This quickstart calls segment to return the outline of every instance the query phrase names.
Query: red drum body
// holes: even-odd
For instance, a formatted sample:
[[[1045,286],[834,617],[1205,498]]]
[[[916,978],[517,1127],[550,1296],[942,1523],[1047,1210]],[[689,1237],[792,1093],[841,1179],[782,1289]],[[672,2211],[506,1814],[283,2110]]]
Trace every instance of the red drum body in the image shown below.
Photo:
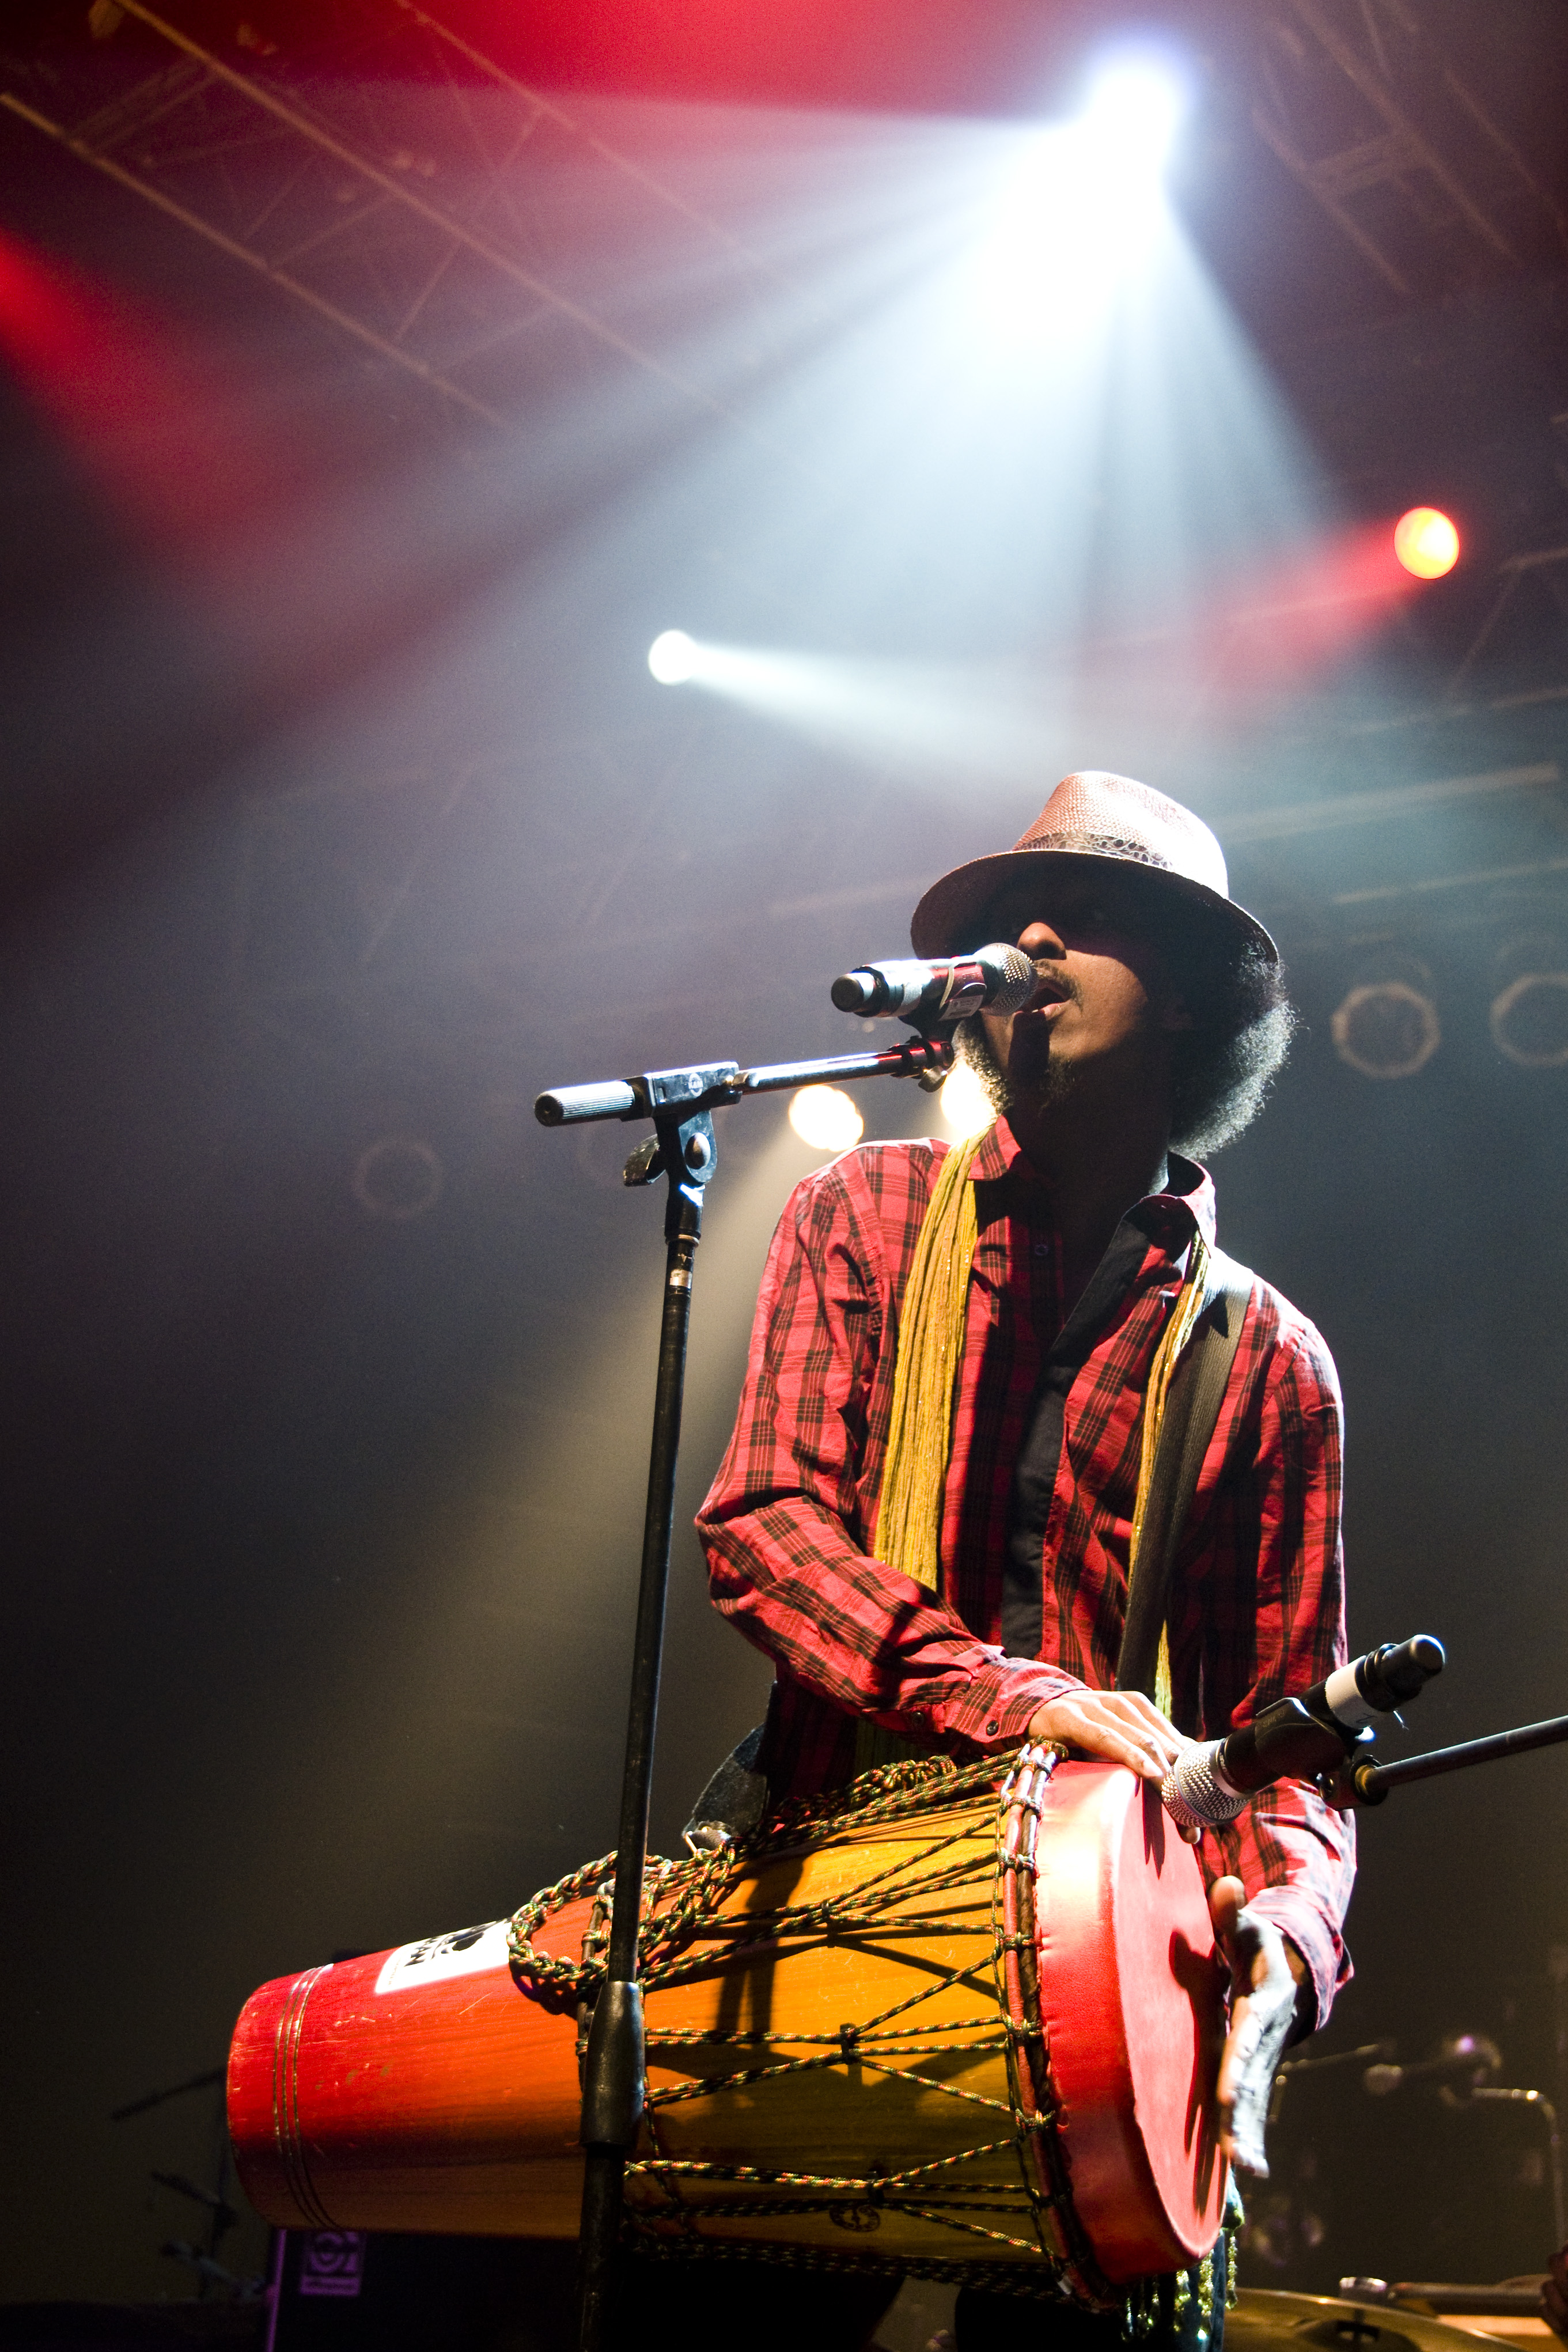
[[[572,2238],[577,2232],[584,2159],[577,2137],[580,2098],[573,2010],[513,1980],[502,1921],[265,1984],[244,2008],[232,2042],[228,2071],[228,2116],[237,2168],[248,2197],[266,2219],[280,2226]],[[563,1951],[579,1948],[592,1906],[586,1900],[552,1923]]]
[[[1122,2283],[1193,2263],[1215,2244],[1227,2186],[1212,2116],[1224,2004],[1200,1872],[1149,1788],[1109,1765],[1062,1765],[1029,1753],[998,1795],[937,1777],[816,1823],[786,1827],[723,1868],[681,1864],[649,1880],[653,1926],[673,1916],[706,1866],[714,1898],[653,1949],[645,1983],[650,2105],[626,2184],[629,2215],[642,2237],[799,2246],[889,2263],[1032,2265],[1088,2303],[1111,2302]],[[587,1895],[531,1925],[533,1951],[565,1966],[559,1984],[513,1973],[502,1922],[267,1984],[246,2006],[230,2053],[229,2113],[240,2178],[262,2214],[281,2225],[573,2237],[581,2188],[575,1984],[595,1906]]]

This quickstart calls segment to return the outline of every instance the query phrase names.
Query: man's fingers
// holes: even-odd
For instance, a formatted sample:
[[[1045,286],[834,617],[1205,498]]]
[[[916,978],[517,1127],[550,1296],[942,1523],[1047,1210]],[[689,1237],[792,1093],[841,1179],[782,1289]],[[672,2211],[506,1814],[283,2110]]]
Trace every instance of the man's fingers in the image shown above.
[[[1241,2113],[1221,2114],[1219,2137],[1222,2153],[1232,2166],[1260,2179],[1268,2179],[1270,2170],[1266,2156],[1260,2115],[1253,2108]]]
[[[1215,1880],[1209,1890],[1208,1898],[1211,1918],[1217,1937],[1228,1955],[1233,1948],[1237,1917],[1245,1899],[1245,1891],[1239,1879],[1231,1874]]]
[[[1238,2002],[1222,2057],[1217,2090],[1220,2143],[1228,2161],[1261,2179],[1268,2177],[1263,2132],[1272,2070],[1263,2052],[1268,2032],[1265,2020],[1244,2000]]]
[[[1148,1703],[1136,1694],[1083,1693],[1043,1706],[1031,1720],[1030,1732],[1037,1738],[1059,1740],[1091,1756],[1127,1767],[1144,1778],[1159,1781],[1181,1750],[1181,1738]]]
[[[1135,1731],[1106,1728],[1105,1744],[1101,1752],[1109,1754],[1109,1759],[1125,1764],[1141,1777],[1157,1782],[1162,1781],[1172,1759],[1151,1739],[1142,1737]]]
[[[1169,1742],[1177,1752],[1195,1744],[1177,1729],[1143,1692],[1124,1692],[1111,1695],[1118,1701],[1131,1710],[1137,1718]]]
[[[1085,1722],[1079,1733],[1069,1735],[1073,1743],[1107,1760],[1124,1765],[1145,1779],[1162,1780],[1166,1768],[1157,1749],[1118,1724]]]
[[[1238,2003],[1234,2022],[1224,2048],[1218,2079],[1218,2095],[1222,2110],[1233,2111],[1242,2089],[1246,2073],[1255,2060],[1263,2037],[1262,2021],[1245,2000]]]
[[[1228,2161],[1234,2167],[1260,2179],[1266,2179],[1270,2176],[1261,2133],[1254,2123],[1249,2127],[1239,2124],[1233,2129],[1221,2131],[1221,2148]]]
[[[1142,1693],[1118,1693],[1108,1695],[1110,1701],[1137,1740],[1158,1756],[1167,1769],[1193,1743],[1186,1739]]]

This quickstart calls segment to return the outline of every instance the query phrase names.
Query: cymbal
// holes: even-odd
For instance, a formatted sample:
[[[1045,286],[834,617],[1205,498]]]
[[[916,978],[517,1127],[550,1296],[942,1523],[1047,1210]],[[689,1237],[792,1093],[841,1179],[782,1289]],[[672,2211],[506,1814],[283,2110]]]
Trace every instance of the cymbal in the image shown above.
[[[1477,2352],[1477,2337],[1492,2337],[1489,2319],[1495,2317],[1496,2336],[1514,2345],[1526,2339],[1548,2347],[1555,2343],[1544,2322],[1511,2314],[1467,2314],[1460,2323],[1387,2304],[1244,2287],[1225,2322],[1226,2352]]]

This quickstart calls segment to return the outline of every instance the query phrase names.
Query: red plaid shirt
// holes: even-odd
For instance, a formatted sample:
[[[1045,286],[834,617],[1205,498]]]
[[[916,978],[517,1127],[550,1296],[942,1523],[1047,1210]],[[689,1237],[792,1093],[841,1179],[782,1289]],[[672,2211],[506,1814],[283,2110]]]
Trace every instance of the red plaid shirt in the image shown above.
[[[857,1717],[965,1759],[1017,1746],[1038,1706],[1076,1686],[1112,1687],[1122,1633],[1145,1386],[1195,1228],[1214,1240],[1214,1186],[1202,1169],[1174,1160],[1170,1190],[1139,1204],[1143,1262],[1071,1384],[1045,1546],[1049,1570],[1039,1659],[1005,1656],[998,1646],[1013,1467],[1030,1429],[1041,1360],[1062,1326],[1061,1254],[1049,1196],[1002,1120],[987,1135],[972,1164],[978,1229],[945,1501],[940,1597],[870,1557],[889,1428],[899,1304],[946,1144],[924,1141],[862,1146],[805,1180],[788,1203],[768,1255],[734,1438],[698,1518],[716,1604],[778,1667],[762,1759],[777,1798],[819,1791],[853,1773]],[[1343,1659],[1340,1397],[1333,1362],[1316,1331],[1279,1293],[1257,1282],[1177,1561],[1170,1630],[1175,1720],[1199,1738],[1219,1738],[1280,1696],[1309,1686]],[[1354,1874],[1354,1827],[1306,1784],[1286,1780],[1261,1793],[1235,1824],[1203,1840],[1208,1876],[1233,1872],[1307,1960],[1321,2023],[1350,1967],[1340,1932]]]

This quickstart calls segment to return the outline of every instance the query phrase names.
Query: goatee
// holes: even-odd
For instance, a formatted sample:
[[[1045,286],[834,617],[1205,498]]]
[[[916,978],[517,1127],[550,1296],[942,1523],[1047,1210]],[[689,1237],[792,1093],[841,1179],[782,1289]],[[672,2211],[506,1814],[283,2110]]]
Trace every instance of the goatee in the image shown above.
[[[1071,1073],[1048,1049],[1036,1070],[1022,1077],[1003,1068],[997,1058],[979,1017],[972,1017],[956,1024],[955,1045],[957,1055],[977,1076],[994,1112],[998,1116],[1016,1107],[1042,1111],[1059,1106],[1071,1093]]]

